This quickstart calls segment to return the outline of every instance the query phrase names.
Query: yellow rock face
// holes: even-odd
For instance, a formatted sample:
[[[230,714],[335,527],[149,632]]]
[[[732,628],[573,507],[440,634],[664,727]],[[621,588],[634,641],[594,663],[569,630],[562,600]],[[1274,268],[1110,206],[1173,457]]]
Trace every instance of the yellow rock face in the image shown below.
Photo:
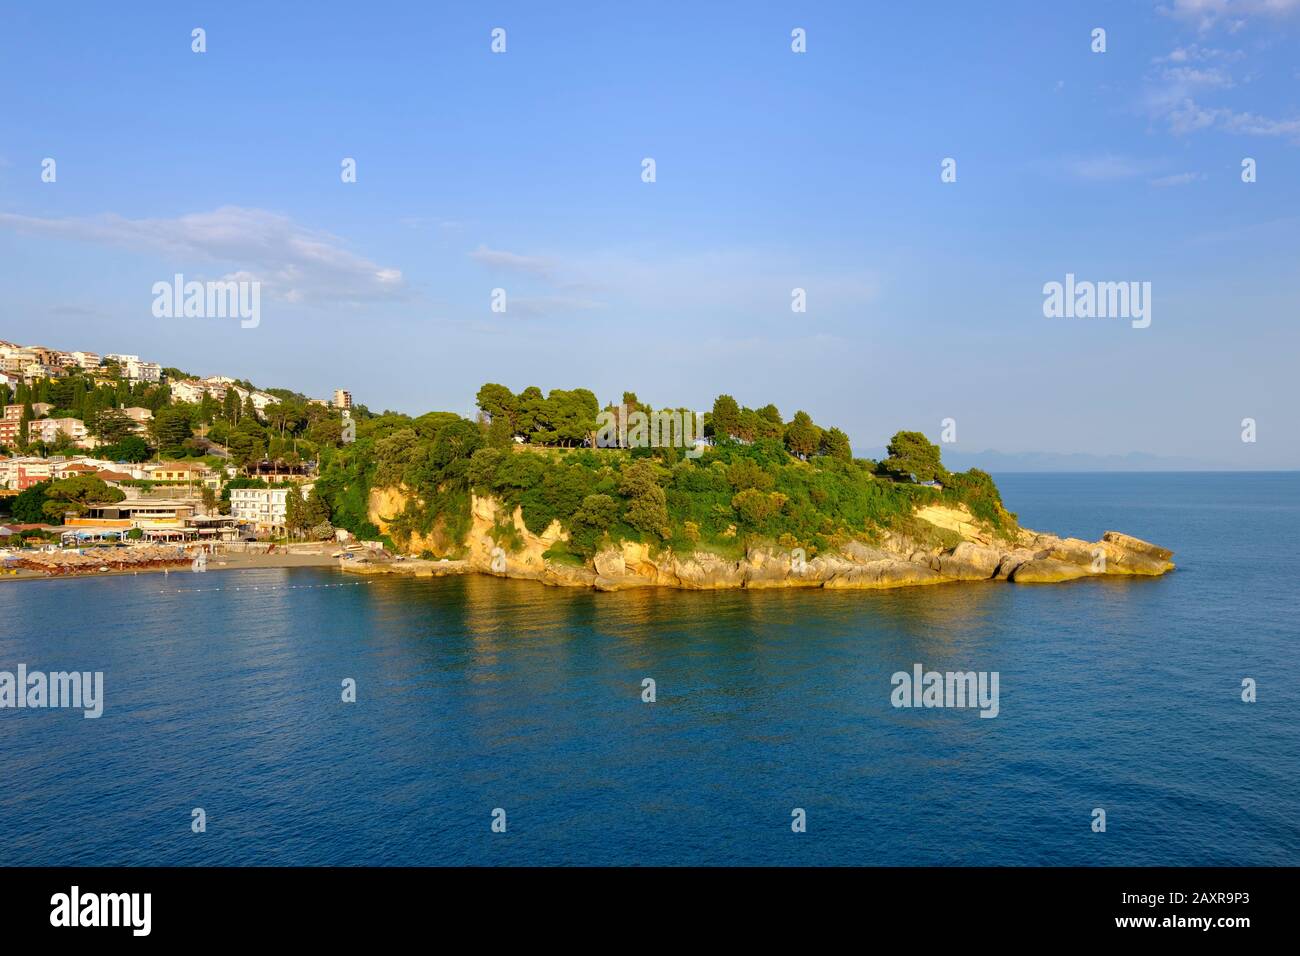
[[[677,554],[665,549],[657,552],[642,542],[623,541],[596,554],[588,567],[548,561],[543,554],[568,535],[556,520],[540,536],[527,529],[519,507],[509,516],[511,547],[496,539],[502,505],[493,498],[471,496],[471,529],[462,545],[468,553],[463,562],[399,562],[374,569],[348,568],[359,573],[392,573],[424,576],[473,572],[540,581],[545,584],[612,591],[655,586],[689,589],[780,588],[880,589],[952,582],[993,580],[1023,584],[1062,582],[1099,575],[1160,575],[1174,568],[1169,550],[1131,536],[1108,530],[1101,541],[1091,542],[1021,529],[1013,546],[998,538],[964,507],[928,505],[917,510],[916,517],[961,536],[964,541],[949,550],[919,547],[905,536],[886,535],[881,545],[849,540],[834,553],[821,553],[811,560],[795,560],[792,551],[772,545],[751,547],[742,560],[732,560],[703,550]],[[369,502],[370,520],[386,533],[389,521],[406,507],[409,498],[399,489],[372,489]],[[439,555],[451,546],[436,533],[413,537],[407,548],[416,554],[427,548]]]

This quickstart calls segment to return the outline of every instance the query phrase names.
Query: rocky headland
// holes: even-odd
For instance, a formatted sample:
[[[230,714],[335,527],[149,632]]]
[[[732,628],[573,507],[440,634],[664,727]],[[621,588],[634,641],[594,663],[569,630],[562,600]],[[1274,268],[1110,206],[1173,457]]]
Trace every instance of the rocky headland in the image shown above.
[[[997,581],[1024,584],[1054,583],[1099,576],[1159,576],[1175,568],[1170,550],[1113,530],[1094,542],[1018,528],[1010,536],[975,518],[965,506],[928,505],[914,513],[920,528],[932,527],[942,534],[922,536],[885,531],[875,540],[848,540],[827,553],[809,555],[771,543],[751,543],[741,556],[731,557],[704,550],[681,551],[624,540],[601,550],[584,563],[553,559],[546,554],[568,537],[557,520],[539,535],[528,530],[518,507],[508,516],[494,498],[473,496],[471,526],[464,541],[446,541],[438,535],[412,535],[405,548],[410,555],[433,554],[435,559],[342,562],[343,569],[354,573],[394,573],[421,576],[474,573],[537,581],[545,584],[613,591],[644,587],[668,587],[685,589],[778,588],[876,589],[958,582]],[[372,489],[369,516],[384,531],[387,518],[406,505],[405,495],[394,489]],[[503,522],[510,528],[511,547],[504,546]],[[437,559],[437,555],[454,553],[457,557]],[[946,544],[932,543],[939,536]]]

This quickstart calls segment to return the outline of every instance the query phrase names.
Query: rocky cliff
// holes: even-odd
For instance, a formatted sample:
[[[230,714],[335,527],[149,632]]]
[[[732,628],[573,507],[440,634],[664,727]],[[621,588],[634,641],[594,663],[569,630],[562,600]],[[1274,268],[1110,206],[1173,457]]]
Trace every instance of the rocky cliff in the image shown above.
[[[931,505],[917,510],[915,518],[963,539],[953,547],[925,546],[909,535],[887,533],[875,544],[851,540],[833,552],[811,556],[772,545],[752,545],[739,560],[700,550],[682,553],[627,540],[601,551],[583,566],[548,559],[545,552],[568,536],[556,521],[539,536],[527,528],[519,509],[505,516],[497,500],[477,497],[472,498],[472,523],[465,542],[443,542],[437,532],[406,544],[410,553],[456,551],[461,557],[453,562],[410,562],[385,569],[413,574],[478,572],[563,586],[588,587],[609,591],[655,586],[694,589],[818,587],[844,589],[874,589],[964,581],[1000,581],[1021,584],[1051,583],[1104,575],[1160,575],[1174,568],[1171,551],[1112,530],[1095,543],[1022,529],[1010,540],[998,536],[965,508]],[[370,519],[382,529],[407,502],[399,490],[377,489],[370,496]]]

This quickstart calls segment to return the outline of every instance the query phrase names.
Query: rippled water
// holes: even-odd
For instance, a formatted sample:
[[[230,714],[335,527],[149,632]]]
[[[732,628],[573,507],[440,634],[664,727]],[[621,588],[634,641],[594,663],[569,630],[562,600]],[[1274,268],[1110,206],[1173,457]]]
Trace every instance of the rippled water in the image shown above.
[[[98,721],[67,711],[0,711],[0,864],[492,864],[496,863],[1055,864],[1300,864],[1300,743],[1296,579],[1289,559],[1300,529],[1300,474],[1254,475],[1002,475],[1004,496],[1026,525],[1094,538],[1111,526],[1177,549],[1178,571],[1162,579],[1085,581],[1057,586],[955,585],[876,592],[585,592],[477,577],[434,580],[361,579],[321,570],[268,570],[0,583],[0,668],[104,670],[107,704]],[[920,662],[928,669],[999,671],[1001,715],[990,721],[973,710],[892,709],[890,675]],[[1259,703],[1240,701],[1244,676],[1258,680]],[[808,832],[791,833],[791,808],[807,809]],[[1107,833],[1090,832],[1092,808],[1107,809]],[[191,808],[205,808],[207,833],[190,832]],[[340,702],[342,679],[357,680],[358,702]],[[507,833],[490,832],[492,809],[507,811]],[[657,681],[657,703],[641,702],[642,678]]]

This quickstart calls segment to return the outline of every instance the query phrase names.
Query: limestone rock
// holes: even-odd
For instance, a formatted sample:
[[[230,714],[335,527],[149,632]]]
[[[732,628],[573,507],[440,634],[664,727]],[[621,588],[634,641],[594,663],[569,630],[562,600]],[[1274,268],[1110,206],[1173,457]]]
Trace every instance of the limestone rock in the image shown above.
[[[1067,581],[1089,576],[1090,572],[1080,565],[1049,557],[1043,557],[1030,559],[1016,567],[1010,576],[1010,580],[1018,584],[1033,583],[1053,583]]]
[[[1106,531],[1103,535],[1102,540],[1116,545],[1125,550],[1139,553],[1158,561],[1167,562],[1172,558],[1173,552],[1169,550],[1129,535],[1113,531]]]
[[[931,566],[944,576],[958,580],[984,580],[991,579],[999,567],[1004,554],[997,548],[965,540],[948,554],[939,556]]]

